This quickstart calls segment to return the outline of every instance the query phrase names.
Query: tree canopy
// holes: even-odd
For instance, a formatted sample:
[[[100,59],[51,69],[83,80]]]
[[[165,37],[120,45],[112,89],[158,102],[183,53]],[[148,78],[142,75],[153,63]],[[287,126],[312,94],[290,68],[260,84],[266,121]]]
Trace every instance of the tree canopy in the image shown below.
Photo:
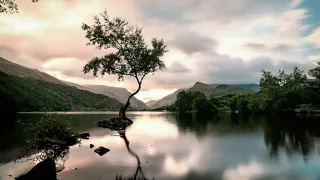
[[[210,112],[217,111],[217,104],[213,104],[217,102],[218,101],[208,100],[206,97],[204,93],[198,92],[186,91],[182,91],[177,94],[177,99],[175,103],[175,108],[176,106],[177,111],[182,112],[190,112],[192,111],[201,113],[205,113]]]
[[[313,78],[308,83],[309,90],[308,93],[308,99],[310,100],[311,104],[319,106],[320,102],[320,62],[318,62],[318,66],[313,69],[310,70],[308,74]]]
[[[94,24],[90,26],[84,23],[81,28],[86,32],[86,37],[89,41],[86,45],[92,45],[101,50],[102,49],[106,50],[106,54],[101,57],[95,57],[88,63],[84,66],[83,71],[85,73],[93,72],[94,76],[109,74],[107,75],[117,75],[119,80],[123,80],[125,76],[130,76],[135,78],[138,84],[138,89],[129,98],[124,108],[124,112],[130,104],[130,98],[140,91],[142,82],[146,75],[165,68],[164,62],[160,59],[167,51],[167,47],[163,40],[161,39],[152,38],[151,43],[151,48],[144,40],[141,27],[131,25],[125,20],[118,17],[112,19],[108,16],[107,11],[102,12],[99,17],[95,15],[94,20]]]
[[[103,57],[95,57],[87,64],[85,66],[83,70],[86,73],[93,71],[94,76],[97,76],[98,72],[102,75],[109,74],[109,75],[114,74],[118,76],[119,80],[126,76],[131,76],[136,78],[138,82],[142,81],[143,77],[150,73],[153,73],[158,70],[165,68],[164,62],[160,59],[167,51],[166,47],[167,47],[162,39],[153,38],[151,42],[151,48],[149,48],[142,35],[142,28],[130,25],[127,21],[118,17],[110,19],[106,11],[100,14],[101,19],[97,16],[94,17],[95,23],[91,26],[83,23],[82,29],[86,32],[86,36],[89,40],[88,45],[93,45],[100,49],[111,49],[112,52],[107,52]]]
[[[309,75],[314,79],[308,79],[305,73],[301,70],[294,66],[292,73],[285,73],[284,71],[280,71],[276,76],[270,72],[264,71],[263,70],[260,82],[261,90],[259,93],[247,95],[238,95],[232,98],[230,102],[230,107],[233,111],[237,110],[241,113],[249,112],[256,113],[280,113],[288,111],[293,111],[298,108],[309,107],[314,107],[319,106],[320,100],[320,66],[310,70]]]
[[[18,6],[15,2],[15,0],[0,0],[0,13],[18,13]],[[39,0],[32,0],[32,2],[36,2]]]

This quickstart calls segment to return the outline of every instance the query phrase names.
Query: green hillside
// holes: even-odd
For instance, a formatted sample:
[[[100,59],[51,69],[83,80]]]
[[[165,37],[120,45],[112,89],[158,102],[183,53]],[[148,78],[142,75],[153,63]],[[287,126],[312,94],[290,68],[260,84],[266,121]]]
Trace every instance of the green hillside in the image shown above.
[[[88,91],[80,90],[74,87],[69,86],[60,84],[57,84],[32,78],[26,78],[9,75],[2,72],[0,72],[0,93],[3,92],[9,94],[17,103],[18,111],[39,111],[43,110],[52,111],[66,111],[89,110],[117,110],[123,105],[116,100],[100,94],[96,94]]]
[[[246,89],[252,90],[256,92],[260,91],[260,86],[258,84],[250,83],[248,84],[226,84],[228,85],[235,86],[233,87],[238,87]],[[222,84],[210,84],[210,86],[215,88],[220,85]]]
[[[220,96],[224,96],[230,94],[236,94],[251,93],[255,91],[248,89],[246,89],[244,88],[231,85],[226,85],[222,84],[224,85],[219,85],[211,91],[209,95],[218,96],[216,97]]]
[[[7,73],[5,74],[21,77],[27,77],[31,78],[45,81],[57,84],[66,85],[58,79],[36,69],[33,69],[20,65],[7,60],[1,57],[0,58],[0,72]]]
[[[185,90],[195,92],[200,92],[204,93],[207,97],[213,96],[217,97],[232,94],[254,93],[254,88],[259,85],[253,84],[240,84],[236,85],[218,84],[206,84],[201,82],[197,82],[190,88]],[[173,93],[166,96],[156,101],[148,102],[149,108],[154,109],[166,106],[171,105],[176,101],[176,97],[178,93],[185,89],[179,89]]]
[[[210,96],[222,96],[230,94],[237,94],[255,92],[252,90],[236,86],[223,84],[219,85],[210,85],[199,82],[196,82],[194,86],[189,89],[188,90],[188,91],[195,92],[200,92],[204,93],[207,97]]]

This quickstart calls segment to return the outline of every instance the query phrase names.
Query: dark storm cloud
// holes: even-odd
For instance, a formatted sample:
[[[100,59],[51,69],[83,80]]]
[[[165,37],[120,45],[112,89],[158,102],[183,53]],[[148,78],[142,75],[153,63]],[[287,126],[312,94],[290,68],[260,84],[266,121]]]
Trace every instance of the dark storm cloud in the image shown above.
[[[185,33],[177,33],[177,34],[174,39],[169,42],[169,44],[181,50],[185,53],[189,55],[196,52],[201,52],[213,50],[216,45],[217,45],[216,41],[215,41],[208,37],[200,35],[194,32],[187,32]]]

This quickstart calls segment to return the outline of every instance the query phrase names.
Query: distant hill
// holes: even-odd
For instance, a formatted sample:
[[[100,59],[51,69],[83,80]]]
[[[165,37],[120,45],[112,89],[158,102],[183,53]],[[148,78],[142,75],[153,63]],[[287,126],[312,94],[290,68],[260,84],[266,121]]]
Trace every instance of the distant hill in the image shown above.
[[[3,72],[9,75],[17,76],[22,77],[27,77],[41,80],[49,82],[58,84],[65,85],[63,82],[58,79],[38,70],[25,67],[15,63],[13,63],[1,57],[0,58],[0,72]]]
[[[77,89],[77,88],[65,85],[53,83],[33,78],[13,76],[0,72],[0,93],[5,92],[11,96],[17,102],[18,110],[21,111],[40,111],[44,110],[51,111],[70,111],[93,110],[118,110],[123,104],[114,99],[100,94],[96,94],[91,92]]]
[[[201,92],[203,93],[207,96],[213,95],[219,97],[217,96],[222,96],[230,94],[234,94],[247,93],[254,92],[258,85],[254,84],[238,84],[234,85],[220,84],[207,84],[200,82],[196,82],[191,88],[187,89],[188,91],[197,92]],[[170,105],[176,101],[176,95],[184,89],[179,89],[173,93],[166,96],[156,101],[152,101],[152,103],[146,103],[148,104],[152,104],[148,106],[152,109],[159,108],[163,106]]]
[[[131,94],[126,88],[114,87],[110,86],[98,85],[84,85],[84,87],[88,89],[90,91],[95,93],[102,94],[115,99],[124,104],[126,103],[128,98]],[[148,109],[147,105],[142,101],[137,99],[136,97],[132,97],[130,101],[130,105],[132,108],[139,109]]]
[[[214,92],[215,87],[211,86],[210,85],[199,82],[196,82],[192,87],[188,89],[188,91],[195,92],[201,92],[208,96],[209,95]]]
[[[228,85],[235,86],[233,87],[238,87],[246,89],[252,90],[256,92],[260,91],[260,86],[257,84],[252,83],[248,84],[226,84]],[[210,84],[210,86],[215,87],[219,86],[220,85],[222,84]]]
[[[241,87],[237,85],[236,86],[232,85],[222,84],[210,84],[212,85],[202,83],[200,82],[196,82],[194,86],[188,89],[189,91],[196,92],[201,92],[205,94],[207,96],[211,95],[218,96],[223,96],[229,94],[234,94],[243,93],[252,92],[253,90]]]
[[[159,100],[151,100],[147,102],[146,101],[146,105],[149,107],[155,106],[153,105]]]
[[[98,85],[80,85],[70,82],[64,81],[64,83],[70,85],[68,86],[73,86],[79,89],[90,91],[94,93],[101,94],[108,96],[108,97],[113,98],[124,104],[125,104],[127,100],[131,93],[125,88],[114,87],[110,86]],[[137,99],[136,97],[132,97],[130,101],[130,107],[137,109],[149,109],[147,105],[142,101]]]
[[[152,104],[148,106],[150,109],[154,109],[164,106],[173,104],[176,100],[176,97],[178,93],[186,89],[179,89],[177,90],[171,94],[168,95],[158,100],[154,101],[153,101],[150,103],[149,103],[150,101],[146,104]]]

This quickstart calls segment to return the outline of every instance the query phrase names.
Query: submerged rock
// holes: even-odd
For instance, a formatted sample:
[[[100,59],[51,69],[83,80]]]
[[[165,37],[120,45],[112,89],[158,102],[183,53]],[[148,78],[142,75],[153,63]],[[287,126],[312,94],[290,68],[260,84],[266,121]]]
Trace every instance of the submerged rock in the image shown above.
[[[95,152],[101,156],[102,156],[108,152],[110,151],[110,150],[104,147],[100,146],[100,147],[94,150],[94,152]]]
[[[52,139],[48,137],[44,137],[41,142],[42,143],[44,143],[41,145],[54,145],[67,146],[67,142],[58,140]]]
[[[43,161],[39,163],[28,172],[26,173],[24,173],[15,178],[17,180],[53,180],[57,180],[56,170],[56,166],[54,160],[50,158],[48,158]]]
[[[129,119],[123,119],[119,117],[115,117],[117,118],[112,118],[109,120],[107,120],[101,121],[97,123],[98,127],[107,128],[113,130],[123,130],[125,129],[133,123],[134,122]]]
[[[48,138],[50,137],[45,137],[41,139],[40,140],[39,142],[41,146],[55,145],[64,146],[72,146],[78,143],[78,141],[77,137],[73,136],[67,136],[69,137],[65,137],[63,140],[59,140]]]

